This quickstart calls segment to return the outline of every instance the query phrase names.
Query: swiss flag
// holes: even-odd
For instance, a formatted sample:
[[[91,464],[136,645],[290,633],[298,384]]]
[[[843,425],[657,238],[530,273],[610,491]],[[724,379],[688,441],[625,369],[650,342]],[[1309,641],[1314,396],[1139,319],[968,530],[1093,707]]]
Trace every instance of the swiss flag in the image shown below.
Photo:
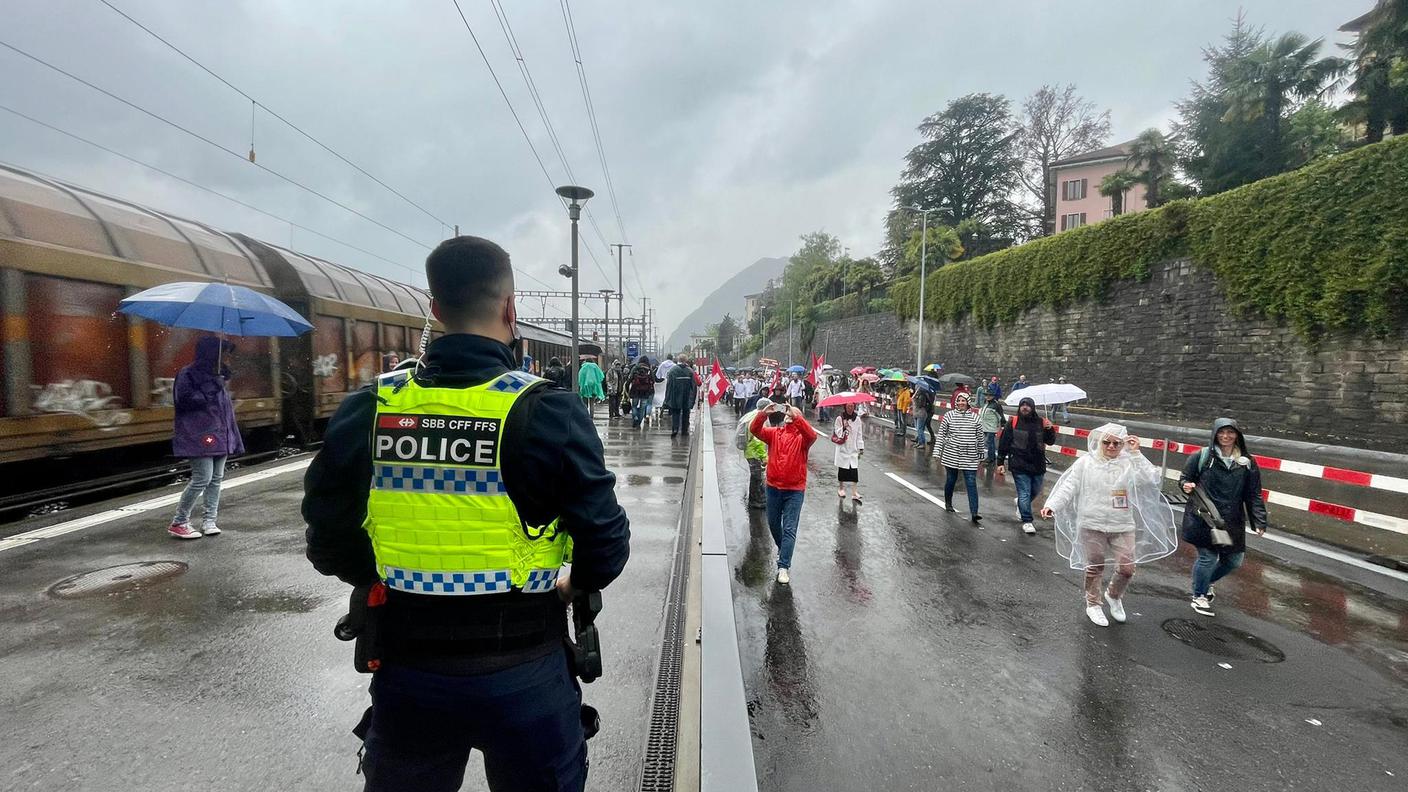
[[[817,387],[822,367],[824,364],[824,355],[820,356],[814,354],[811,369],[808,375],[807,380],[813,388]]]
[[[711,407],[716,405],[718,401],[722,398],[729,388],[729,382],[717,359],[714,359],[711,372],[709,377],[708,400]]]

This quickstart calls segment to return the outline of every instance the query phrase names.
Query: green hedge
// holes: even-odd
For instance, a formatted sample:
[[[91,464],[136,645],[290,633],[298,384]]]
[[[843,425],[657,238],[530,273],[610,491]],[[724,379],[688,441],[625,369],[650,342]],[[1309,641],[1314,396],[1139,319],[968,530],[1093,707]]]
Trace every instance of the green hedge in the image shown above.
[[[1155,263],[1177,256],[1190,256],[1196,264],[1214,275],[1234,310],[1288,322],[1306,339],[1333,332],[1387,335],[1408,325],[1408,139],[1404,137],[1376,144],[1208,198],[1173,202],[1156,210],[1126,215],[944,267],[928,275],[924,316],[933,321],[956,321],[967,317],[984,327],[1013,322],[1031,309],[1102,299],[1114,282],[1147,278]],[[917,315],[917,278],[891,287],[896,313],[904,319]]]

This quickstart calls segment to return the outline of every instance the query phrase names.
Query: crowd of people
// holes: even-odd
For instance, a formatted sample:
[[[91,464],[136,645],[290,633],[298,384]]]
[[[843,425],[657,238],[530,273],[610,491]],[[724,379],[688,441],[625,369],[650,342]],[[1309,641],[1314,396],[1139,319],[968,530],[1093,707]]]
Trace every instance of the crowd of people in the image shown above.
[[[1178,481],[1189,498],[1179,529],[1170,501],[1162,495],[1161,472],[1141,452],[1141,440],[1120,424],[1108,423],[1090,431],[1087,451],[1062,473],[1038,513],[1055,523],[1056,549],[1073,568],[1084,572],[1084,609],[1091,623],[1104,627],[1127,620],[1123,599],[1138,566],[1172,555],[1180,538],[1198,551],[1190,582],[1190,604],[1199,615],[1215,616],[1213,585],[1243,564],[1246,530],[1264,534],[1267,522],[1259,471],[1234,420],[1220,417],[1214,425],[1212,443],[1189,460]],[[867,393],[873,380],[862,376],[816,377],[814,387],[798,374],[771,377],[744,370],[733,379],[730,394],[739,416],[737,444],[750,465],[748,508],[764,509],[777,550],[777,582],[790,585],[792,560],[807,483],[807,457],[820,432],[807,420],[805,408],[812,403],[820,426],[829,428],[834,449],[838,498],[860,505],[859,474],[869,412],[864,404],[844,404],[832,418],[822,401],[845,390]],[[981,522],[977,474],[984,464],[1013,479],[1017,517],[1023,534],[1035,535],[1034,503],[1040,498],[1048,469],[1047,447],[1056,441],[1055,410],[1046,412],[1030,397],[1020,398],[1014,415],[1005,415],[1000,380],[995,377],[953,390],[948,409],[940,414],[934,389],[901,384],[887,407],[894,415],[896,442],[907,442],[906,419],[915,427],[914,449],[932,445],[931,455],[944,467],[944,510],[956,513],[954,496],[961,478],[971,523]],[[1030,384],[1020,375],[1008,390],[1022,391]]]

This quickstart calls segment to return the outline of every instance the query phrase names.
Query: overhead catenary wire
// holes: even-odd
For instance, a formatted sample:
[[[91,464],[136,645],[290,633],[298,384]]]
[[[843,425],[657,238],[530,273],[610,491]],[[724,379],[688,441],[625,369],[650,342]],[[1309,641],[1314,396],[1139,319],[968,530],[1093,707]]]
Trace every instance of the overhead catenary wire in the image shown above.
[[[444,227],[454,225],[439,217],[421,205],[289,120],[281,114],[234,84],[174,44],[107,0],[98,1],[221,83],[251,102],[251,153],[254,149],[253,142],[254,109],[258,108],[343,162]]]
[[[248,162],[247,156],[133,102],[7,42],[0,40],[0,45],[30,60],[102,94],[143,114],[243,161]],[[282,173],[256,162],[250,162],[253,166],[295,187],[338,207],[410,242],[424,249],[430,249],[429,245]]]
[[[548,171],[548,165],[542,161],[542,157],[528,132],[528,130],[514,106],[513,100],[508,99],[508,92],[504,88],[503,80],[498,79],[498,75],[477,36],[474,32],[473,25],[469,25],[469,17],[465,17],[465,8],[460,7],[459,0],[451,0],[459,14],[459,22],[465,24],[465,31],[469,33],[469,39],[474,42],[474,49],[479,52],[479,57],[484,63],[484,68],[489,69],[489,77],[494,80],[494,86],[498,87],[498,96],[502,96],[508,107],[508,112],[514,117],[514,121],[528,146],[528,151],[532,151],[532,157],[542,172],[543,179],[548,180],[548,185],[555,193],[559,186]],[[590,245],[582,245],[591,260],[591,264],[595,265],[609,284],[611,281]],[[567,199],[557,196],[563,207],[567,207]],[[505,31],[505,35],[511,38],[511,32]],[[504,17],[500,17],[500,23],[503,24]],[[563,158],[563,165],[566,165],[566,158]],[[523,69],[528,69],[526,64]]]
[[[630,243],[629,237],[626,232],[607,159],[591,95],[580,46],[570,8],[569,0],[559,0],[563,18],[577,73],[586,111],[613,211],[621,237],[621,242]],[[632,257],[631,267],[639,290],[644,296],[645,290],[637,268]],[[610,247],[605,238],[597,227],[596,232],[605,246]]]
[[[13,115],[114,156],[235,204],[239,206],[369,257],[400,268],[423,278],[423,272],[406,264],[386,257],[288,218],[185,177],[34,117],[6,105],[0,104],[0,109]],[[28,170],[58,181],[65,180],[42,172],[29,167],[7,162],[10,166],[23,170]],[[546,287],[546,283],[525,272],[519,274]]]

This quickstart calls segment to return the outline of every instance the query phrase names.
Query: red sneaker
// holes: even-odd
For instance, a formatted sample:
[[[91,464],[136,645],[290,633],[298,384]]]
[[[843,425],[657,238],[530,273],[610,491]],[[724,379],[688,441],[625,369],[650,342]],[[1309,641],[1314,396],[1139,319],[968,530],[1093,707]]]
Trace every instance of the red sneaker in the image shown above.
[[[173,522],[168,528],[168,532],[172,537],[180,539],[199,539],[202,535],[200,531],[194,529],[187,523],[177,523]]]

